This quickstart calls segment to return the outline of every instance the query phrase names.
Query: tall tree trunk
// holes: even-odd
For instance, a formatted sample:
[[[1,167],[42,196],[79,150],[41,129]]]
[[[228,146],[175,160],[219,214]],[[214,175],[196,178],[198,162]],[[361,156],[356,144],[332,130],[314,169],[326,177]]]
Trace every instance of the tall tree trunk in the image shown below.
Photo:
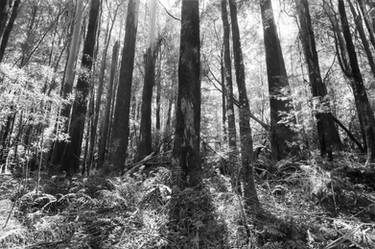
[[[356,53],[354,44],[352,39],[345,9],[344,0],[338,0],[338,7],[341,20],[344,38],[346,43],[346,47],[349,59],[351,71],[350,79],[353,90],[356,106],[359,118],[362,120],[366,138],[367,150],[367,163],[375,163],[375,121],[374,114],[369,103],[365,87],[364,88],[363,79],[360,70]]]
[[[8,18],[8,14],[10,5],[9,0],[4,0],[0,1],[0,41],[2,37],[5,29]]]
[[[346,77],[351,78],[351,70],[346,47],[345,42],[339,21],[338,15],[333,10],[334,6],[330,6],[325,1],[324,4],[324,8],[327,13],[331,23],[335,41],[335,47],[339,64],[342,71]],[[363,142],[363,147],[365,151],[367,151],[367,147],[365,130],[364,128],[363,119],[359,118],[359,122],[361,134]]]
[[[226,108],[227,103],[226,98],[227,96],[225,82],[225,75],[224,56],[224,45],[222,51],[221,49],[220,67],[221,79],[222,105],[222,142],[226,143],[227,141],[228,134],[227,133],[227,125]]]
[[[114,84],[117,67],[118,63],[119,49],[120,44],[117,40],[114,46],[113,45],[111,68],[109,84],[107,87],[107,94],[105,110],[104,115],[104,120],[100,138],[99,142],[98,163],[98,168],[102,167],[105,159],[107,143],[108,139],[111,116],[111,105],[113,97],[114,88]]]
[[[176,113],[172,110],[175,108],[176,104],[177,90],[173,83],[174,82],[178,80],[178,68],[176,64],[173,64],[173,69],[172,73],[169,88],[168,86],[169,92],[168,101],[167,120],[166,118],[163,134],[163,138],[167,138],[173,134],[174,122],[175,118],[173,114]]]
[[[155,82],[155,60],[156,56],[154,48],[148,48],[145,57],[145,74],[143,91],[142,96],[141,113],[140,132],[138,148],[137,153],[137,158],[138,160],[148,155],[152,152],[152,147],[151,124],[152,100],[153,86]]]
[[[371,43],[374,49],[375,49],[375,38],[374,29],[371,22],[370,18],[367,12],[365,4],[363,0],[358,0],[358,2],[359,8],[363,17],[366,27],[368,31]]]
[[[156,0],[151,0],[151,15],[150,22],[149,41],[149,45],[146,52],[145,57],[145,71],[144,84],[142,96],[141,117],[139,142],[137,152],[137,159],[141,159],[148,155],[152,152],[152,139],[151,128],[152,124],[151,120],[152,110],[152,104],[153,88],[155,84],[155,66],[158,50],[158,46],[157,42],[155,38],[156,19],[156,8],[157,4]]]
[[[178,91],[176,111],[176,124],[175,139],[172,158],[173,173],[174,184],[181,188],[198,186],[201,182],[201,177],[202,173],[200,159],[200,128],[201,106],[201,96],[200,89],[201,85],[200,78],[200,41],[199,18],[199,0],[182,0],[181,22],[180,53],[178,76]]]
[[[73,173],[78,172],[81,152],[81,148],[83,136],[87,107],[87,97],[90,91],[91,71],[93,64],[93,58],[95,46],[99,12],[100,6],[100,0],[92,0],[91,4],[88,27],[84,47],[81,66],[84,71],[79,76],[76,88],[76,95],[73,104],[69,130],[70,141],[66,146],[63,161],[63,166],[68,173]]]
[[[76,63],[79,51],[80,40],[81,36],[81,31],[83,15],[83,0],[78,0],[77,2],[73,24],[72,38],[71,39],[68,57],[66,64],[64,75],[64,79],[62,83],[62,91],[61,96],[66,100],[72,92],[74,83]],[[52,163],[55,164],[61,163],[62,158],[64,153],[64,149],[66,145],[66,141],[56,141],[54,148],[52,159]],[[71,108],[71,104],[66,103],[61,110],[61,116],[66,119],[64,126],[64,132],[68,132],[69,128],[69,119]]]
[[[1,165],[5,164],[7,155],[8,155],[9,145],[10,138],[13,131],[13,128],[16,116],[16,112],[15,112],[12,114],[8,115],[7,119],[6,124],[2,129],[1,145],[0,154],[0,165]]]
[[[3,60],[5,52],[10,35],[11,31],[12,31],[15,20],[17,18],[18,10],[20,4],[20,0],[15,0],[15,1],[12,8],[12,12],[8,22],[2,36],[0,36],[1,40],[0,49],[0,63]]]
[[[90,170],[90,160],[89,155],[91,147],[92,149],[93,144],[91,144],[91,138],[94,136],[92,135],[94,131],[93,127],[94,117],[93,119],[94,114],[95,102],[95,90],[93,84],[90,88],[88,96],[89,101],[88,102],[88,112],[87,110],[85,121],[86,119],[86,129],[83,131],[85,132],[83,136],[84,136],[83,140],[85,141],[85,145],[83,147],[84,149],[82,165],[82,174],[83,176],[86,172],[88,177],[89,176]],[[93,68],[93,71],[95,71],[95,68]],[[95,62],[95,58],[94,56],[94,60]]]
[[[132,77],[134,65],[135,45],[138,22],[138,16],[139,0],[129,0],[126,21],[126,31],[120,72],[115,109],[112,133],[110,145],[110,162],[106,171],[116,170],[120,170],[124,168],[127,155],[127,150],[129,134],[129,118],[132,82]]]
[[[356,28],[358,32],[363,45],[363,47],[365,51],[371,71],[374,77],[375,77],[375,63],[374,59],[370,46],[369,42],[367,39],[365,31],[363,26],[363,22],[362,18],[360,14],[358,14],[351,1],[349,0],[348,1],[348,3],[355,22]]]
[[[19,63],[19,67],[21,68],[25,66],[28,62],[29,55],[32,50],[32,46],[34,45],[36,38],[34,27],[35,26],[37,25],[39,20],[37,20],[39,6],[37,2],[34,2],[31,7],[31,16],[28,25],[24,42],[21,45],[21,56],[18,61]]]
[[[171,135],[172,118],[172,108],[175,101],[175,97],[173,93],[172,93],[170,97],[169,99],[168,97],[168,104],[167,115],[167,119],[166,119],[164,128],[163,137],[166,138]]]
[[[96,143],[97,133],[97,129],[98,125],[100,108],[101,104],[104,85],[104,79],[107,62],[107,56],[109,45],[111,40],[112,32],[117,15],[117,12],[118,8],[116,9],[111,25],[108,19],[107,32],[105,41],[105,45],[99,74],[99,82],[96,99],[95,108],[93,115],[94,115],[92,127],[93,132],[92,133],[90,137],[90,145],[88,163],[88,168],[92,168],[92,162],[94,158],[94,148]]]
[[[284,60],[279,39],[277,33],[273,12],[271,0],[260,0],[261,11],[262,17],[264,36],[267,70],[269,90],[271,121],[271,136],[272,158],[275,160],[279,160],[284,158],[291,152],[291,148],[288,147],[288,143],[294,141],[295,134],[291,127],[295,122],[293,117],[290,117],[293,106],[290,98],[290,88],[286,72]]]
[[[231,18],[234,60],[236,74],[236,78],[239,95],[239,120],[241,148],[241,162],[242,166],[241,169],[245,202],[245,206],[250,213],[254,214],[258,212],[260,206],[255,186],[253,167],[253,148],[252,133],[250,125],[250,109],[245,80],[245,73],[242,50],[237,15],[237,8],[235,0],[229,0],[230,14]]]
[[[158,145],[160,141],[161,131],[161,89],[161,74],[162,64],[162,60],[161,45],[159,48],[159,56],[157,72],[156,77],[156,107],[155,122],[156,134],[155,145]]]
[[[306,61],[308,69],[312,95],[318,102],[317,110],[315,110],[315,115],[317,122],[318,135],[320,146],[321,156],[328,155],[329,158],[332,158],[332,153],[334,145],[340,145],[340,140],[337,129],[332,118],[330,104],[326,99],[327,93],[326,87],[322,80],[320,71],[318,54],[316,48],[315,38],[312,26],[308,2],[307,0],[296,0],[297,11],[300,24],[300,37],[303,47]]]
[[[230,27],[228,19],[227,0],[221,0],[221,16],[223,24],[223,43],[224,47],[223,56],[223,65],[224,73],[225,85],[224,89],[226,97],[226,110],[228,125],[228,134],[229,156],[229,160],[230,168],[228,169],[231,176],[232,186],[235,190],[240,190],[239,177],[239,167],[237,164],[237,160],[238,152],[236,142],[237,143],[234,105],[232,74],[231,58],[230,47]]]

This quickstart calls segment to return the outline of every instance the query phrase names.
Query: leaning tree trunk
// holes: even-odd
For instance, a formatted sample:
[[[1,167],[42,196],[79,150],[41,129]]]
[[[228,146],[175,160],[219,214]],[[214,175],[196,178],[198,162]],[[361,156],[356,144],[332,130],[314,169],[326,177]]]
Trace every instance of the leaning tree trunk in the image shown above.
[[[246,208],[249,213],[254,214],[258,212],[260,206],[254,182],[253,161],[253,148],[252,133],[250,125],[250,109],[245,80],[245,72],[242,51],[238,22],[237,17],[237,8],[235,0],[229,0],[230,13],[231,19],[234,58],[234,62],[236,73],[236,78],[239,95],[239,113],[240,125],[239,123],[240,130],[241,152],[241,162],[242,166],[241,168],[245,205]]]
[[[110,123],[111,117],[111,105],[113,97],[115,77],[118,63],[119,48],[120,44],[117,40],[114,46],[113,45],[111,68],[109,84],[107,90],[106,107],[105,105],[104,120],[100,138],[99,140],[99,144],[98,161],[97,167],[100,168],[102,167],[105,159],[107,143],[109,132]]]
[[[348,2],[351,12],[353,16],[356,27],[357,30],[359,35],[362,42],[363,47],[366,54],[371,71],[373,75],[374,78],[375,76],[375,63],[373,55],[370,46],[369,42],[366,35],[365,30],[363,26],[363,21],[361,15],[357,12],[352,3],[350,0],[348,0]]]
[[[200,89],[201,85],[200,78],[200,42],[199,19],[199,0],[182,0],[181,22],[180,53],[178,76],[178,90],[176,110],[176,123],[175,138],[172,159],[173,172],[174,176],[173,178],[174,184],[181,188],[198,186],[201,182],[201,177],[202,173],[200,159],[200,128],[201,106],[201,94]]]
[[[125,36],[119,80],[119,85],[117,90],[117,94],[112,132],[110,146],[110,161],[106,170],[107,172],[115,170],[120,170],[124,168],[127,155],[127,151],[129,134],[129,118],[132,82],[132,77],[134,65],[135,47],[138,19],[138,14],[139,0],[129,0],[126,21],[126,32]]]
[[[307,0],[296,0],[297,11],[300,24],[300,37],[303,47],[306,61],[309,73],[309,79],[311,87],[312,96],[318,101],[318,105],[315,111],[315,115],[317,122],[318,135],[320,146],[321,155],[324,156],[326,155],[330,158],[332,158],[332,152],[335,145],[340,146],[340,140],[339,135],[330,111],[330,103],[326,100],[327,90],[325,85],[322,80],[319,65],[319,61],[311,19],[308,2]]]
[[[13,4],[11,15],[3,33],[1,37],[0,35],[1,40],[0,49],[0,62],[2,62],[5,52],[6,47],[10,36],[11,31],[12,31],[15,20],[17,18],[18,10],[20,4],[20,0],[15,0],[15,2]]]
[[[239,168],[237,164],[237,160],[238,152],[236,142],[236,128],[235,119],[233,90],[232,73],[231,59],[230,48],[230,27],[228,19],[227,0],[221,0],[221,14],[223,25],[223,45],[224,49],[223,54],[223,66],[225,85],[223,88],[226,96],[226,111],[228,126],[228,132],[229,158],[229,168],[228,170],[231,176],[232,183],[232,187],[238,190],[239,184]]]
[[[293,108],[291,101],[290,88],[286,72],[284,59],[282,53],[280,42],[277,33],[273,12],[271,0],[260,0],[261,11],[262,17],[264,36],[267,70],[269,90],[271,121],[271,136],[272,158],[275,160],[279,160],[284,158],[291,152],[291,148],[288,147],[288,143],[293,142],[295,134],[291,126],[295,124],[294,117],[291,117]]]
[[[324,4],[324,8],[329,17],[334,35],[335,47],[337,55],[338,61],[338,62],[343,73],[347,78],[351,78],[352,73],[351,72],[350,64],[347,53],[345,42],[340,24],[339,23],[339,18],[336,13],[333,9],[332,3],[330,7],[325,1]],[[363,142],[363,148],[366,152],[367,151],[367,147],[365,131],[363,121],[363,119],[359,118],[359,122],[361,134]]]
[[[365,133],[367,148],[367,163],[375,163],[375,121],[374,114],[369,102],[363,80],[360,70],[356,53],[354,44],[351,36],[349,24],[347,18],[344,2],[343,0],[338,0],[338,4],[339,12],[341,19],[343,33],[346,44],[346,47],[349,59],[351,71],[351,75],[350,79],[352,87],[359,119],[363,120],[362,121]]]
[[[371,21],[366,9],[366,7],[364,1],[365,0],[358,0],[358,2],[359,8],[364,20],[366,27],[367,28],[370,40],[373,47],[374,49],[375,47],[375,39],[374,28]]]
[[[96,38],[100,5],[100,0],[92,0],[91,4],[88,27],[83,52],[81,66],[83,71],[79,76],[76,88],[76,95],[74,100],[71,114],[69,131],[70,141],[66,146],[63,158],[63,167],[69,174],[78,172],[81,152],[81,148],[84,130],[86,112],[87,110],[87,98],[90,90],[91,72],[93,64],[93,60]]]
[[[9,6],[10,5],[9,0],[4,0],[0,1],[0,41],[2,37],[5,29],[8,18]]]

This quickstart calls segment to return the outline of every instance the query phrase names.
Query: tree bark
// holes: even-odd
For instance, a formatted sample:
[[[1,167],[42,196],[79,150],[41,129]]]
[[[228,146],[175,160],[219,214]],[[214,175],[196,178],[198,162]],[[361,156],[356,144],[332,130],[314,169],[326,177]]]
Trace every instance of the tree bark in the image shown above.
[[[146,52],[145,57],[145,74],[143,91],[142,96],[141,114],[140,131],[139,141],[137,154],[137,160],[139,160],[150,154],[152,151],[151,121],[152,101],[153,87],[155,83],[155,63],[156,57],[155,48],[151,48],[149,47]]]
[[[15,0],[14,4],[13,2],[12,12],[8,22],[2,35],[1,37],[0,35],[1,40],[0,49],[0,63],[3,60],[5,52],[10,35],[11,31],[12,31],[15,20],[17,18],[18,10],[20,4],[20,0]]]
[[[97,167],[100,168],[102,167],[105,160],[106,150],[109,132],[110,123],[111,117],[111,105],[113,97],[114,88],[114,84],[117,67],[118,63],[119,49],[120,44],[117,40],[114,46],[113,45],[111,68],[109,84],[107,88],[107,95],[104,116],[103,129],[102,127],[101,135],[99,141],[98,163]]]
[[[348,58],[348,54],[345,45],[346,47],[345,42],[341,28],[339,22],[339,18],[336,13],[336,12],[333,11],[333,6],[326,6],[327,4],[328,3],[324,2],[324,10],[326,11],[331,23],[335,41],[335,47],[339,64],[341,69],[343,73],[347,78],[351,78],[351,72],[350,63]],[[360,129],[363,142],[363,146],[365,151],[367,151],[366,135],[365,132],[363,121],[360,117],[359,119]]]
[[[173,178],[174,184],[181,188],[197,186],[201,184],[201,178],[202,172],[200,158],[200,128],[201,106],[201,96],[200,89],[201,85],[200,76],[200,41],[199,18],[199,0],[182,0],[181,23],[180,48],[180,54],[178,74],[178,90],[176,110],[176,125],[174,146],[172,156]]]
[[[69,130],[70,141],[66,146],[63,159],[63,164],[64,168],[69,174],[78,172],[80,160],[81,150],[87,107],[87,98],[89,94],[91,82],[91,71],[93,64],[93,59],[96,40],[96,36],[98,24],[98,20],[100,5],[100,0],[92,0],[91,4],[88,27],[84,47],[81,65],[83,71],[79,76],[76,88],[76,95],[73,104]]]
[[[11,135],[13,131],[13,128],[16,116],[16,112],[15,112],[12,114],[8,115],[6,123],[4,127],[2,127],[1,141],[0,158],[0,165],[2,165],[6,163],[6,158],[8,154],[9,146],[9,142]]]
[[[227,94],[226,93],[225,79],[224,52],[224,45],[221,51],[220,63],[221,83],[221,87],[222,107],[222,141],[223,143],[227,143],[228,139],[227,140],[228,135],[227,132],[227,128],[226,105],[227,105],[226,98]]]
[[[66,64],[63,83],[61,96],[66,100],[72,92],[74,82],[75,74],[76,63],[79,51],[80,40],[81,36],[81,30],[83,15],[83,0],[78,0],[76,8],[75,13],[73,29],[70,45],[68,57]],[[61,163],[62,158],[66,144],[66,141],[56,141],[54,148],[52,159],[52,163],[55,164]],[[66,103],[62,108],[61,112],[61,116],[66,119],[64,127],[65,128],[64,132],[68,132],[69,126],[69,119],[71,108],[71,104]]]
[[[156,16],[156,8],[157,4],[156,0],[151,0],[151,8],[150,26],[149,37],[149,45],[146,51],[145,58],[145,71],[144,84],[142,96],[141,117],[139,142],[137,152],[137,159],[140,160],[148,155],[152,152],[152,141],[151,128],[152,124],[151,120],[152,110],[152,104],[153,88],[155,84],[155,66],[158,50],[158,46],[157,42],[155,38]]]
[[[109,20],[108,19],[107,31],[106,35],[105,42],[100,69],[99,76],[99,82],[96,99],[95,104],[95,109],[93,115],[94,115],[92,127],[93,132],[91,133],[90,140],[90,145],[88,161],[88,169],[92,168],[92,163],[94,159],[94,150],[96,142],[97,134],[97,130],[99,118],[100,108],[102,100],[103,91],[104,85],[104,78],[106,69],[107,61],[107,55],[110,42],[111,41],[112,31],[116,20],[118,8],[117,8],[113,17],[111,25]]]
[[[229,0],[230,14],[231,18],[234,60],[236,74],[236,78],[239,95],[239,113],[240,125],[239,123],[240,130],[241,152],[241,162],[242,166],[241,169],[243,185],[243,193],[245,201],[245,206],[248,212],[255,215],[259,210],[260,206],[255,186],[253,166],[253,148],[252,131],[250,125],[250,109],[245,80],[245,73],[239,29],[237,15],[237,8],[235,0]]]
[[[367,163],[375,163],[375,121],[374,114],[371,108],[361,74],[356,53],[354,44],[352,39],[345,9],[344,0],[338,0],[338,4],[339,14],[340,14],[343,33],[346,44],[346,47],[349,59],[351,71],[350,79],[352,87],[359,119],[361,119],[363,124],[364,129],[366,138],[367,150]]]
[[[264,36],[267,70],[269,90],[271,121],[271,136],[272,158],[275,160],[279,160],[284,158],[292,151],[287,144],[293,142],[296,134],[291,128],[295,123],[294,117],[290,117],[293,106],[291,102],[290,92],[290,88],[286,72],[285,65],[280,43],[277,33],[273,12],[271,0],[260,0],[261,11],[262,17]]]
[[[160,142],[161,132],[161,89],[162,91],[161,85],[162,81],[161,77],[162,63],[162,56],[161,45],[159,48],[159,56],[157,72],[156,77],[156,109],[155,120],[156,136],[156,140],[154,144],[157,146]]]
[[[353,16],[356,27],[363,45],[363,47],[365,51],[371,71],[374,77],[375,77],[375,63],[374,59],[370,46],[369,42],[367,39],[365,31],[363,25],[363,21],[361,15],[357,13],[351,1],[349,0],[348,1],[348,2],[351,12]]]
[[[238,152],[236,142],[237,142],[236,133],[235,115],[234,106],[233,93],[232,70],[231,60],[230,45],[230,27],[228,19],[227,0],[221,0],[221,16],[223,24],[223,45],[224,49],[223,54],[223,68],[224,72],[225,86],[223,87],[224,93],[226,96],[226,111],[228,126],[228,134],[229,156],[229,168],[228,170],[231,176],[232,183],[232,187],[238,190],[239,184],[239,168],[237,164],[237,160]]]
[[[324,156],[326,155],[330,158],[332,158],[332,152],[335,145],[340,146],[340,140],[338,131],[332,118],[330,104],[326,99],[327,95],[327,89],[321,77],[318,54],[316,48],[315,38],[312,26],[308,2],[307,0],[296,0],[297,11],[300,24],[300,39],[302,43],[309,74],[309,79],[313,98],[318,100],[318,107],[315,111],[315,115],[317,122],[318,135],[320,146],[321,155]]]
[[[10,5],[9,0],[3,0],[1,1],[0,2],[0,40],[1,40],[5,29],[8,18],[8,14]]]
[[[365,4],[363,0],[358,0],[358,2],[359,8],[363,17],[366,27],[367,28],[371,43],[374,49],[375,49],[375,40],[374,29],[371,23],[370,17],[369,17],[366,9]]]
[[[108,172],[118,170],[122,170],[125,166],[125,162],[127,155],[127,150],[129,134],[129,118],[132,82],[132,77],[134,65],[135,45],[138,21],[138,14],[139,0],[129,0],[128,5],[128,10],[126,20],[126,31],[120,72],[115,109],[112,135],[110,145],[110,161],[106,171]]]

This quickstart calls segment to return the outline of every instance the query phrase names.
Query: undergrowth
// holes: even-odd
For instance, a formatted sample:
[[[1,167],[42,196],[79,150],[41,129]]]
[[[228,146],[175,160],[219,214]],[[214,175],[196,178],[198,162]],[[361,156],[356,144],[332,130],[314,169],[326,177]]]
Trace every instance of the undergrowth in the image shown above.
[[[89,178],[76,177],[69,181],[60,177],[42,177],[40,188],[36,192],[36,182],[34,177],[22,182],[9,175],[1,175],[0,196],[0,248],[115,248],[142,248],[146,249],[167,248],[214,248],[300,248],[375,248],[375,198],[374,189],[367,184],[359,183],[345,176],[347,168],[361,169],[362,165],[354,155],[342,155],[333,162],[327,162],[314,156],[308,160],[289,159],[275,164],[265,158],[261,157],[255,167],[257,178],[257,189],[263,210],[254,220],[246,216],[240,197],[232,192],[229,177],[220,175],[218,165],[223,165],[223,158],[216,155],[205,158],[203,184],[195,189],[189,188],[171,192],[170,183],[170,170],[166,167],[157,167],[147,171],[141,168],[130,176],[106,178],[97,175]]]

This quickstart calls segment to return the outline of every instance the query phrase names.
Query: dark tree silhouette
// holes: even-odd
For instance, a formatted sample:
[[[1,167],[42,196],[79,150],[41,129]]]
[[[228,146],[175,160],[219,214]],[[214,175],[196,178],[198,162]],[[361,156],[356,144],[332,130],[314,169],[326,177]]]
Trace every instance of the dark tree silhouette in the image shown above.
[[[76,92],[71,114],[69,131],[70,141],[66,146],[63,158],[63,167],[69,174],[78,172],[80,160],[82,140],[84,131],[85,119],[87,108],[87,98],[89,94],[91,82],[91,71],[93,64],[93,58],[95,46],[99,14],[100,4],[100,0],[92,0],[91,3],[88,27],[84,45],[81,66],[84,71],[79,76],[76,88]]]
[[[223,25],[223,70],[224,78],[223,91],[226,98],[224,102],[226,102],[226,108],[225,112],[227,116],[227,121],[228,127],[227,134],[229,149],[229,161],[230,167],[229,171],[232,177],[232,187],[238,186],[239,182],[238,176],[239,176],[237,161],[238,152],[236,142],[237,142],[236,133],[235,115],[234,106],[233,92],[232,71],[230,45],[230,30],[231,32],[229,21],[228,19],[227,0],[221,0],[221,14]]]
[[[200,159],[200,119],[201,115],[200,70],[200,42],[199,19],[199,0],[182,0],[182,7],[181,31],[180,44],[180,54],[178,74],[178,91],[176,111],[176,122],[175,139],[172,162],[174,167],[175,180],[175,184],[182,187],[187,186],[195,186],[201,184],[201,175],[202,173]]]
[[[116,170],[122,170],[125,166],[125,160],[127,156],[127,150],[129,135],[129,116],[130,110],[131,90],[133,74],[135,50],[135,46],[138,21],[138,14],[139,0],[129,0],[125,28],[126,26],[126,32],[124,42],[124,47],[122,53],[122,57],[116,101],[115,106],[115,110],[110,144],[109,146],[110,158],[107,171]]]
[[[347,18],[344,1],[343,0],[339,0],[338,5],[339,13],[341,18],[342,30],[346,45],[346,48],[349,60],[350,67],[350,71],[348,74],[353,91],[356,106],[359,118],[363,125],[367,147],[367,163],[375,163],[375,120],[373,111],[371,108],[363,81],[359,66],[356,52],[354,44],[351,35],[349,24]]]
[[[340,145],[340,140],[337,129],[332,118],[332,115],[330,111],[330,103],[325,99],[327,95],[327,89],[321,77],[318,54],[316,48],[315,39],[310,16],[308,1],[306,0],[296,0],[297,11],[300,24],[300,38],[303,46],[305,58],[307,64],[309,75],[309,79],[311,87],[312,96],[316,98],[319,102],[315,116],[317,121],[318,139],[319,137],[321,156],[328,155],[328,157],[332,158],[332,153],[334,145]]]
[[[259,211],[260,206],[254,182],[253,161],[253,148],[252,131],[250,125],[250,109],[245,80],[245,73],[239,29],[237,17],[237,8],[235,0],[229,0],[230,13],[231,19],[234,58],[234,62],[236,73],[236,78],[239,95],[239,120],[241,148],[241,170],[245,203],[247,210],[254,214]]]
[[[108,141],[110,125],[111,117],[111,105],[113,97],[114,88],[114,84],[116,73],[118,63],[119,49],[120,45],[118,41],[117,40],[114,46],[113,45],[111,67],[110,78],[109,83],[107,87],[107,96],[104,117],[103,125],[101,131],[101,135],[99,141],[98,164],[98,168],[102,167],[105,160],[106,150],[107,145]]]
[[[285,64],[278,36],[275,22],[273,12],[271,0],[260,0],[261,11],[262,17],[264,36],[267,70],[270,102],[271,122],[271,138],[272,156],[274,160],[279,160],[286,157],[289,153],[290,149],[287,144],[293,141],[295,134],[289,125],[294,123],[294,118],[285,117],[285,114],[290,114],[293,109],[290,97],[290,89],[286,71]],[[287,121],[290,124],[285,124]]]
[[[18,13],[19,6],[21,1],[19,0],[15,0],[13,4],[11,15],[2,35],[0,35],[1,44],[0,45],[0,62],[2,61],[5,53],[6,46],[7,46],[11,31],[12,31],[14,23],[17,17]]]

